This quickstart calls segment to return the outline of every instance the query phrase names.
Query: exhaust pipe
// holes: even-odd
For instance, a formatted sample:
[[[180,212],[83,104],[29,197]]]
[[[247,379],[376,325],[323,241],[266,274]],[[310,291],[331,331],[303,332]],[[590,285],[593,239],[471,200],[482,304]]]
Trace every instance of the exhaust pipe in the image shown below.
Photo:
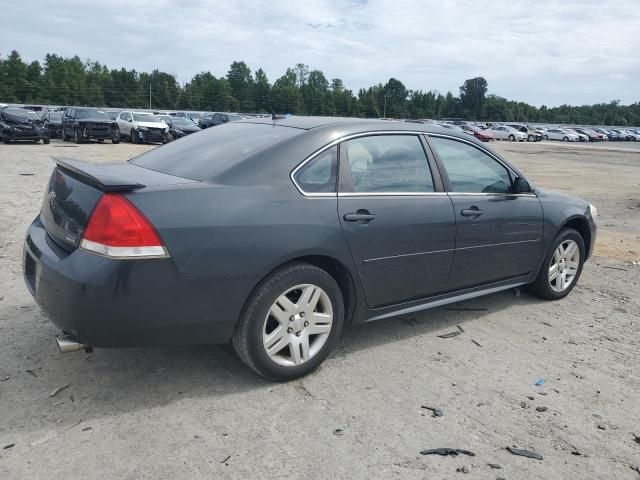
[[[91,347],[82,343],[76,338],[71,335],[62,335],[55,338],[59,349],[61,353],[66,353],[78,351],[83,350],[87,351],[91,351]]]

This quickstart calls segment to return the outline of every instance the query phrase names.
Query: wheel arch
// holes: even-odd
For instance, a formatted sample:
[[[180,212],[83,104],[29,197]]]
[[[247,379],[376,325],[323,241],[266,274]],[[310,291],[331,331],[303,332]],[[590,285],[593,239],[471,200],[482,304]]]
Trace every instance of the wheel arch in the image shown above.
[[[357,309],[357,304],[358,294],[354,276],[347,266],[339,260],[328,255],[322,254],[310,254],[293,257],[282,262],[263,275],[246,298],[242,310],[242,316],[255,292],[273,273],[290,265],[298,263],[306,263],[317,267],[325,271],[335,280],[339,287],[343,296],[345,315],[344,324],[349,325],[355,316]]]
[[[571,228],[575,230],[579,233],[582,238],[587,252],[586,255],[587,259],[592,253],[590,250],[591,246],[591,229],[589,223],[585,217],[579,216],[574,216],[569,219],[563,223],[559,231],[565,228]]]

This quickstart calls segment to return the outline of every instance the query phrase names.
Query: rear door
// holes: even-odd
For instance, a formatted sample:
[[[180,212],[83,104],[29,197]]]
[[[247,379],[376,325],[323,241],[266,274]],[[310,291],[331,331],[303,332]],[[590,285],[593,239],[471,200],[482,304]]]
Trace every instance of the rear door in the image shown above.
[[[542,251],[543,215],[540,200],[532,193],[512,194],[512,186],[516,176],[510,169],[487,151],[473,143],[447,136],[429,135],[429,142],[435,153],[455,211],[457,227],[455,253],[447,290],[459,290],[526,275],[535,270],[540,262]]]
[[[455,219],[451,202],[442,188],[442,183],[426,153],[426,145],[422,135],[403,134],[375,134],[361,136],[342,142],[340,150],[340,181],[338,199],[339,219],[356,264],[370,307],[379,307],[430,296],[444,290],[452,263],[455,237]]]

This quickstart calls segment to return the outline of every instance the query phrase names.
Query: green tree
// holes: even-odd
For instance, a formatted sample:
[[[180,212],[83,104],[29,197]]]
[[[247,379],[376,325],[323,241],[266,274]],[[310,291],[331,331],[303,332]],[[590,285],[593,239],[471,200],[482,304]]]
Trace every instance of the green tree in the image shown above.
[[[476,77],[471,79],[465,80],[464,84],[460,87],[460,104],[467,117],[473,119],[478,119],[480,116],[488,88],[488,82],[482,77]]]

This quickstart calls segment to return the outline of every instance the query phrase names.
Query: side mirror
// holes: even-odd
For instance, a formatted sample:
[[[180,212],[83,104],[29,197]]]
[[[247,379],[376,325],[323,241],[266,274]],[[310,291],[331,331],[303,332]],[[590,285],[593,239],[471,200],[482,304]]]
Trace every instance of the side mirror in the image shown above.
[[[515,179],[513,186],[513,194],[531,193],[531,187],[527,180],[521,177],[519,177]]]

